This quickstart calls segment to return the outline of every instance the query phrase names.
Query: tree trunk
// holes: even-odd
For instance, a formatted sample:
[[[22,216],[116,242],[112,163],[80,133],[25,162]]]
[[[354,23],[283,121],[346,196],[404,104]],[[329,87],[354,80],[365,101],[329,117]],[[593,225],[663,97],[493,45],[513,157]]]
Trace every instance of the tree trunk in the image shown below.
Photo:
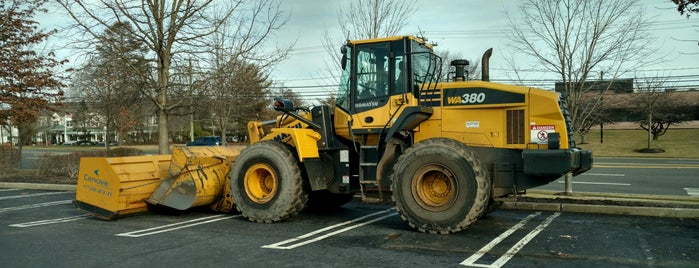
[[[168,129],[167,124],[168,126],[168,120],[167,115],[164,109],[160,109],[158,119],[158,125],[159,137],[158,135],[159,143],[159,154],[163,155],[165,154],[169,154],[169,140]]]
[[[580,144],[587,144],[587,140],[586,135],[587,137],[587,132],[580,132],[581,137],[581,141]]]
[[[23,168],[22,163],[22,155],[24,139],[23,135],[19,134],[18,137],[18,155],[19,155],[17,159],[18,160],[17,164],[17,168],[20,169],[22,169]]]

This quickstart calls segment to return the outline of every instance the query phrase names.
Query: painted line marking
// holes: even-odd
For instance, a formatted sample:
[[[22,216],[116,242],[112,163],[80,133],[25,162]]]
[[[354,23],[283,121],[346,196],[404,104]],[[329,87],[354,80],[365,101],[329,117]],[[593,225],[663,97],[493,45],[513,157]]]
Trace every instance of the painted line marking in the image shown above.
[[[595,163],[598,165],[604,166],[608,165],[615,166],[621,165],[622,166],[637,166],[641,167],[646,166],[661,166],[676,167],[680,166],[699,167],[695,164],[699,163],[699,162],[678,162],[680,161],[672,162],[669,161],[664,163],[650,162],[646,163],[640,162],[605,162]]]
[[[45,220],[36,221],[9,225],[11,227],[17,227],[22,228],[39,226],[60,223],[71,222],[90,217],[90,215],[84,214],[83,215],[79,215],[70,217],[61,218]]]
[[[480,264],[474,263],[479,259],[497,245],[517,230],[521,228],[533,218],[540,215],[541,211],[528,216],[489,243],[467,259],[460,263],[462,265],[476,267],[499,268],[506,264],[509,260],[515,256],[517,252],[523,248],[528,243],[549,225],[556,218],[562,213],[558,212],[550,216],[525,236],[514,245],[504,254],[491,264]]]
[[[532,219],[537,216],[538,216],[542,213],[540,212],[535,213],[531,214],[523,219],[518,223],[506,231],[501,234],[483,247],[467,259],[460,263],[462,265],[472,265],[470,266],[477,265],[475,262],[497,245],[517,230],[521,228],[526,224]]]
[[[574,184],[578,184],[597,185],[601,185],[620,186],[629,186],[632,184],[626,183],[615,183],[597,182],[592,182],[576,181],[571,182]],[[561,180],[557,181],[560,183],[565,183],[565,181]]]
[[[71,192],[47,192],[43,193],[38,193],[22,195],[8,196],[0,197],[0,200],[5,200],[22,198],[31,197],[49,195],[62,194],[69,193],[73,193]]]
[[[579,175],[586,176],[606,176],[619,177],[623,177],[626,175],[624,174],[616,174],[598,173],[584,173]]]
[[[16,207],[0,208],[0,213],[11,211],[21,210],[28,209],[43,207],[59,205],[68,204],[72,203],[73,200],[61,200],[63,201],[58,201],[42,203],[20,206]]]
[[[287,250],[302,246],[319,241],[338,234],[360,227],[373,223],[398,214],[397,211],[389,214],[388,213],[396,209],[393,208],[385,210],[366,215],[358,218],[333,225],[293,238],[272,244],[261,246],[261,248],[276,249],[282,249]],[[321,234],[329,231],[350,224],[354,224],[344,228],[321,235]],[[364,222],[359,222],[367,219],[371,219]],[[382,216],[382,214],[388,214]],[[295,242],[299,243],[291,244]],[[314,236],[317,237],[310,238]]]
[[[117,234],[114,236],[133,237],[140,237],[173,231],[177,230],[191,227],[215,222],[228,219],[240,217],[240,215],[229,216],[223,215],[215,215],[172,224],[171,224],[140,230],[124,233]]]
[[[669,161],[666,163],[673,164],[699,164],[699,162],[689,161]]]
[[[0,189],[0,192],[15,191],[21,190],[19,189]]]
[[[683,188],[687,193],[690,196],[699,196],[699,188]]]
[[[606,165],[600,164],[602,165],[593,165],[594,168],[626,168],[649,169],[699,169],[699,166],[695,165],[693,166],[689,165],[672,165],[674,164],[658,165],[635,164],[615,165]]]

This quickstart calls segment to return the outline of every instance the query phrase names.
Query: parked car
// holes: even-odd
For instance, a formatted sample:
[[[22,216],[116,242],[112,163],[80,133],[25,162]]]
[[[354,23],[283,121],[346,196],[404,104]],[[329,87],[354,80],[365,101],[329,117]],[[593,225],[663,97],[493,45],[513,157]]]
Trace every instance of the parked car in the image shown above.
[[[81,141],[77,141],[76,144],[80,146],[89,146],[96,145],[96,142],[85,140],[79,140]]]
[[[186,143],[186,146],[213,146],[222,145],[222,142],[221,137],[217,136],[204,136],[206,137],[201,137],[196,139],[193,141]]]
[[[78,141],[68,140],[69,141],[65,141],[62,145],[69,146],[77,145]]]

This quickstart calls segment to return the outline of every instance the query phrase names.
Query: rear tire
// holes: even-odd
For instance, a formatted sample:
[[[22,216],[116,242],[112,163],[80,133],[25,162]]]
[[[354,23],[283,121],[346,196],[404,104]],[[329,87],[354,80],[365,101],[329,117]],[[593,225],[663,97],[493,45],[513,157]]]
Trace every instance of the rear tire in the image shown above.
[[[231,191],[237,210],[241,212],[242,216],[251,221],[269,223],[281,221],[294,215],[303,209],[308,199],[307,195],[303,189],[303,181],[298,163],[291,148],[284,143],[273,141],[263,141],[254,144],[244,150],[236,160],[231,173]]]
[[[423,141],[410,148],[398,159],[391,177],[392,181],[393,198],[397,209],[403,219],[408,222],[410,226],[422,232],[446,234],[460,231],[466,228],[481,216],[490,197],[491,183],[483,166],[469,147],[453,140],[438,138]]]

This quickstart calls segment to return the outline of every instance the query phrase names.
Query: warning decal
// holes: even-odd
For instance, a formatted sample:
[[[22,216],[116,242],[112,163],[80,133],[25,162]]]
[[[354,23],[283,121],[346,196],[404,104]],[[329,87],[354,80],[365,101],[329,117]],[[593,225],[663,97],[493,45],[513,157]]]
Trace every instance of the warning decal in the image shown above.
[[[544,144],[548,143],[548,133],[556,132],[555,131],[555,126],[553,125],[531,125],[530,128],[530,137],[531,143]]]

